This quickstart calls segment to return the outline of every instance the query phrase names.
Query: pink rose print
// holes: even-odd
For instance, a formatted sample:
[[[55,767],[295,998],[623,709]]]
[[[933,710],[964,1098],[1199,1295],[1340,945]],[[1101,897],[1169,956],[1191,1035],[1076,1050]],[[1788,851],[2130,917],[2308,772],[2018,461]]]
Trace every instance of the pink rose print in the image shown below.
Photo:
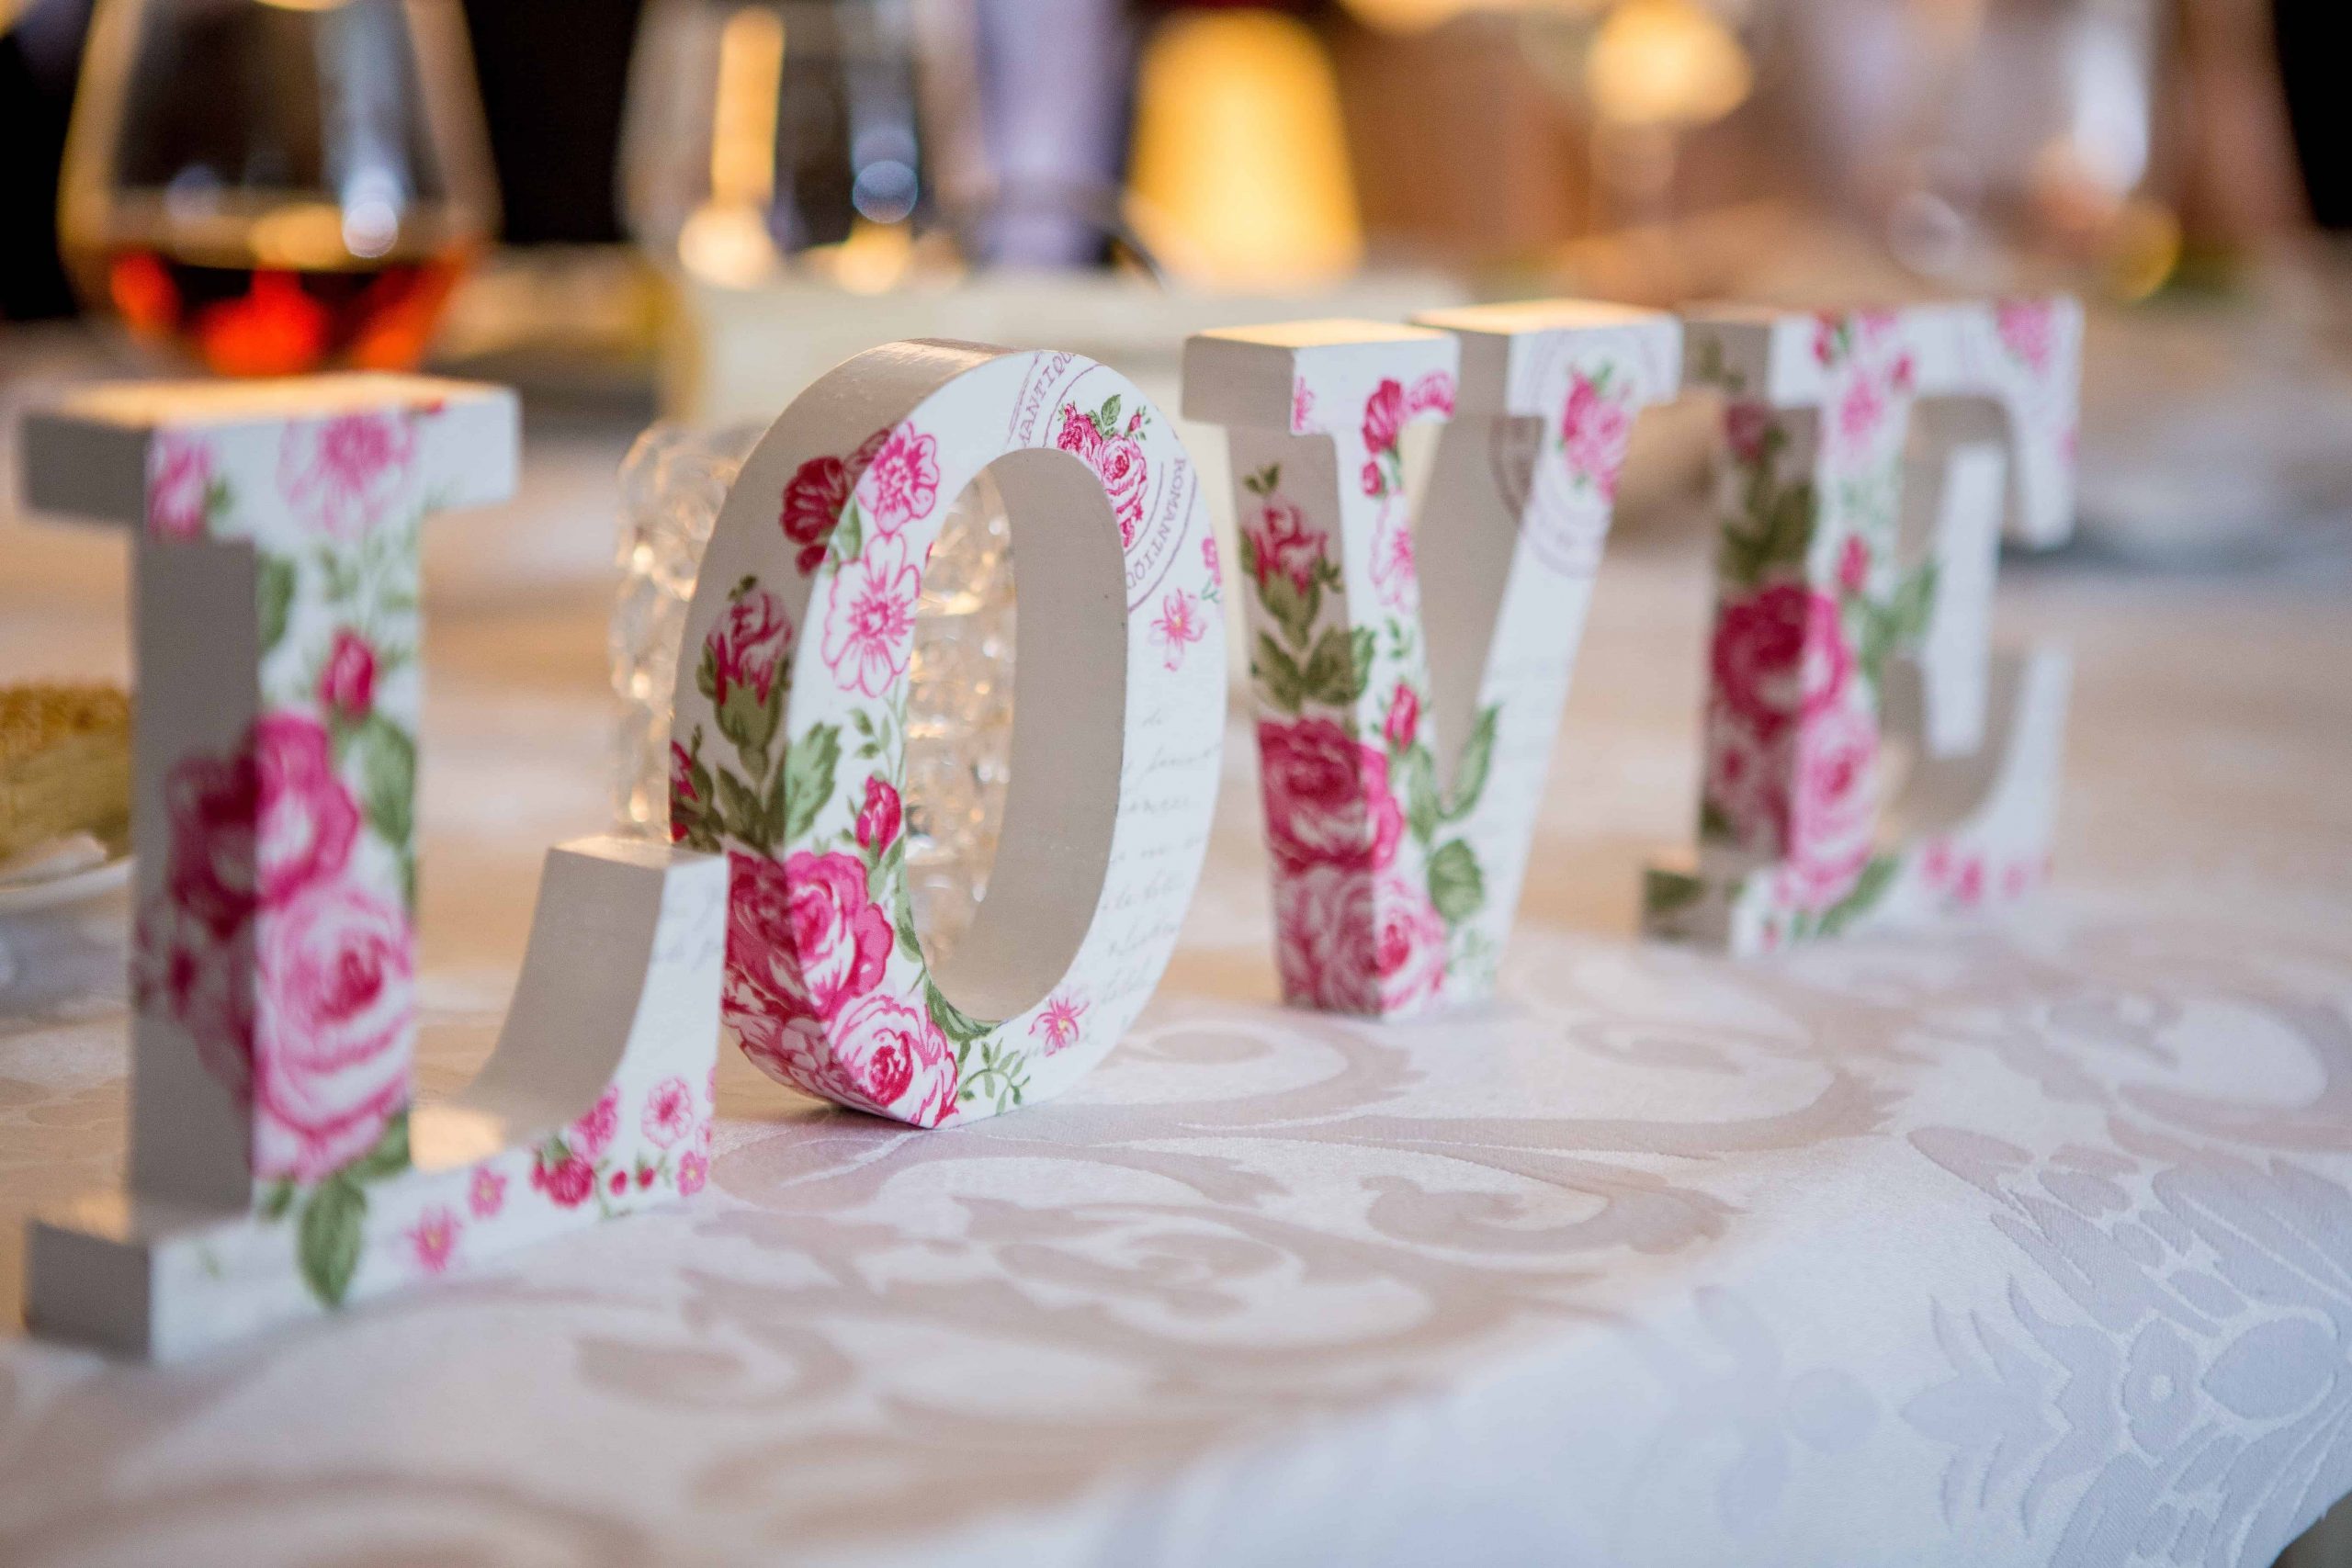
[[[842,1011],[833,1036],[836,1063],[855,1100],[878,1111],[908,1103],[902,1114],[916,1125],[932,1126],[952,1113],[957,1074],[955,1057],[944,1038],[927,1015],[877,991],[860,998]]]
[[[337,538],[353,539],[376,525],[407,480],[416,455],[416,437],[411,418],[405,413],[368,412],[288,424],[281,446],[277,480],[282,498],[311,526]]]
[[[798,547],[795,556],[797,569],[804,575],[812,572],[823,558],[828,542],[860,477],[881,448],[889,433],[878,430],[846,458],[820,456],[799,466],[783,491],[778,522],[786,536]]]
[[[1316,428],[1314,418],[1316,400],[1314,392],[1304,378],[1295,378],[1292,395],[1290,421],[1290,433],[1295,436],[1315,433]]]
[[[1417,733],[1419,700],[1412,687],[1400,681],[1395,689],[1384,725],[1384,735],[1391,750],[1401,752],[1410,748]]]
[[[1960,867],[1952,886],[1953,896],[1962,908],[1973,908],[1980,903],[1984,890],[1984,865],[1983,861],[1972,855]]]
[[[1718,702],[1710,707],[1707,730],[1705,798],[1726,826],[1733,842],[1749,849],[1770,853],[1784,840],[1786,825],[1785,740],[1765,740],[1749,724]]]
[[[1404,388],[1394,378],[1383,378],[1367,400],[1363,425],[1363,437],[1366,448],[1375,456],[1396,449],[1408,412],[1408,406]]]
[[[855,493],[878,535],[894,536],[908,522],[927,516],[934,505],[940,476],[934,437],[904,427],[890,432],[855,482]]]
[[[566,1136],[566,1142],[576,1154],[592,1162],[600,1158],[610,1146],[618,1131],[619,1116],[619,1098],[617,1087],[608,1085],[592,1108],[572,1123]]]
[[[1160,615],[1152,624],[1153,641],[1161,649],[1166,670],[1173,671],[1180,668],[1186,649],[1201,640],[1205,633],[1197,597],[1181,589],[1174,589],[1163,599]]]
[[[572,1152],[565,1151],[550,1164],[551,1151],[544,1146],[537,1154],[531,1178],[532,1188],[544,1193],[558,1207],[571,1208],[580,1206],[594,1194],[597,1178],[594,1166]]]
[[[1411,414],[1433,412],[1449,417],[1453,413],[1455,403],[1455,383],[1453,375],[1443,371],[1431,371],[1418,378],[1407,397],[1407,406]]]
[[[870,775],[866,782],[865,800],[854,819],[854,837],[859,844],[878,855],[896,839],[901,823],[901,804],[899,792],[880,775]]]
[[[907,666],[911,649],[914,618],[920,592],[920,572],[908,560],[904,544],[893,536],[873,539],[858,558],[845,565],[831,581],[820,650],[842,689],[874,697],[885,696]]]
[[[693,783],[693,758],[685,747],[673,740],[670,745],[670,796],[672,807],[671,838],[673,842],[684,840],[688,830],[679,807],[701,807],[704,804]]]
[[[1861,593],[1867,582],[1871,560],[1869,545],[1859,534],[1848,537],[1841,548],[1837,573],[1838,584],[1842,592],[1849,595]]]
[[[503,1209],[508,1181],[507,1178],[487,1165],[476,1168],[469,1185],[469,1207],[475,1219],[485,1219],[496,1216]]]
[[[703,1190],[707,1180],[709,1163],[706,1156],[699,1152],[690,1151],[681,1156],[678,1170],[678,1190],[682,1196],[692,1196]]]
[[[1385,481],[1378,464],[1374,462],[1367,462],[1361,472],[1361,483],[1364,493],[1369,496],[1379,496],[1385,489]]]
[[[1280,877],[1276,887],[1278,962],[1285,994],[1328,1010],[1365,1013],[1405,1010],[1437,995],[1445,976],[1446,934],[1443,922],[1426,895],[1393,874],[1375,877],[1328,864]]]
[[[1393,860],[1403,826],[1403,812],[1389,790],[1386,759],[1378,750],[1360,743],[1340,725],[1326,718],[1307,718],[1290,725],[1262,721],[1259,727],[1262,796],[1272,852],[1279,868],[1295,872],[1318,863],[1362,871],[1385,867]]]
[[[1409,518],[1401,514],[1391,515],[1384,513],[1375,525],[1373,549],[1372,570],[1374,587],[1382,605],[1401,615],[1413,607],[1418,583],[1417,559]]]
[[[1613,502],[1629,445],[1633,418],[1624,403],[1605,394],[1593,379],[1577,371],[1565,406],[1561,425],[1563,446],[1572,480],[1590,485],[1602,499]]]
[[[1210,586],[1215,589],[1222,586],[1222,575],[1217,540],[1213,535],[1202,539],[1202,557]]]
[[[1876,789],[1879,736],[1875,717],[1854,705],[1835,708],[1808,722],[1797,734],[1795,768],[1789,813],[1783,893],[1786,900],[1805,910],[1827,909],[1853,887],[1871,855],[1878,806]]]
[[[1030,1028],[1032,1036],[1045,1041],[1044,1054],[1049,1057],[1066,1048],[1077,1039],[1086,1005],[1064,992],[1051,997]]]
[[[1776,582],[1745,598],[1730,601],[1720,607],[1710,659],[1715,695],[1732,714],[1769,741],[1791,722],[1820,714],[1840,701],[1854,666],[1835,601],[1798,582]]]
[[[607,1180],[607,1190],[610,1194],[616,1197],[625,1193],[628,1184],[628,1174],[624,1170],[614,1170]]]
[[[798,1017],[830,1020],[847,1003],[880,984],[895,936],[888,915],[868,897],[866,868],[850,854],[797,852],[782,863],[762,856],[730,851],[727,953],[729,979],[740,976],[751,989],[728,988],[727,1004],[731,1009],[780,1019]]]
[[[1072,403],[1066,403],[1062,410],[1062,421],[1056,436],[1055,445],[1057,449],[1077,456],[1092,467],[1094,454],[1102,443],[1102,433],[1093,417]]]
[[[1770,407],[1759,401],[1743,399],[1729,401],[1724,408],[1724,430],[1726,443],[1737,461],[1748,464],[1759,463],[1765,456],[1770,434],[1773,426],[1773,416]]]
[[[693,1129],[695,1119],[694,1103],[691,1089],[682,1077],[673,1076],[653,1086],[641,1116],[641,1128],[647,1139],[659,1147],[667,1149]]]
[[[358,808],[334,771],[329,737],[316,721],[298,714],[276,713],[254,723],[241,754],[224,758],[188,756],[175,765],[165,782],[165,798],[173,825],[167,881],[173,901],[225,933],[260,905],[277,906],[312,883],[339,874],[347,861],[359,826]]]
[[[151,457],[147,498],[147,530],[153,537],[191,541],[204,537],[209,529],[215,493],[214,459],[210,446],[199,438],[165,431],[157,434]]]
[[[311,1181],[322,1179],[376,1145],[390,1121],[410,1100],[413,995],[411,933],[404,912],[356,886],[329,881],[311,886],[270,909],[258,926],[256,968],[263,1006],[256,1021],[254,1055],[254,1168],[260,1176]]]
[[[1147,461],[1139,443],[1124,434],[1102,441],[1092,456],[1091,464],[1103,485],[1120,530],[1123,549],[1132,547],[1143,521],[1148,477]]]
[[[758,706],[765,707],[793,641],[793,627],[776,596],[756,586],[737,593],[706,638],[705,649],[714,676],[713,707],[724,707],[731,692],[739,687],[747,688]]]
[[[1869,374],[1855,376],[1839,403],[1838,417],[1838,431],[1847,446],[1857,447],[1866,445],[1878,430],[1888,411],[1889,403],[1883,391]]]
[[[2036,374],[2046,372],[2055,348],[2055,310],[2047,300],[2011,300],[1999,303],[1996,308],[1996,332],[2005,349]]]
[[[438,1275],[445,1271],[452,1259],[463,1224],[449,1208],[435,1205],[424,1211],[417,1223],[405,1233],[420,1269],[429,1274]]]
[[[254,1024],[250,988],[252,929],[243,925],[224,935],[202,917],[164,898],[156,900],[141,916],[130,981],[134,1003],[141,1013],[171,1019],[188,1033],[207,1071],[242,1101],[249,1099]]]
[[[318,691],[319,703],[330,714],[346,725],[356,724],[366,718],[371,711],[378,665],[375,650],[366,639],[348,628],[338,629],[322,671]]]
[[[1814,344],[1814,353],[1817,363],[1826,367],[1831,366],[1840,355],[1845,330],[1842,319],[1835,315],[1825,314],[1816,318]]]
[[[1261,587],[1274,576],[1287,577],[1301,594],[1306,592],[1324,557],[1325,536],[1321,530],[1309,525],[1301,508],[1286,498],[1268,497],[1259,510],[1257,517],[1245,525],[1258,581]]]

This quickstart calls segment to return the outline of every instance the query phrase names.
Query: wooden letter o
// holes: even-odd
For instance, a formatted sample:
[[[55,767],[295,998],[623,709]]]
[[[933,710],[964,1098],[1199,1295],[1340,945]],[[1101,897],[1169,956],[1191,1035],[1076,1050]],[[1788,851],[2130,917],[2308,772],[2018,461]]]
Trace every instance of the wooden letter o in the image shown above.
[[[1169,960],[1204,854],[1222,743],[1225,670],[1217,570],[1195,470],[1168,420],[1120,374],[1076,355],[916,341],[883,346],[837,366],[793,402],[750,456],[718,519],[687,620],[673,728],[672,836],[729,859],[729,902],[723,1032],[770,1075],[814,1095],[918,1126],[998,1113],[1061,1092],[1106,1052],[1136,1018]],[[955,498],[986,468],[1001,488],[1011,515],[1022,603],[1010,785],[990,886],[967,935],[942,963],[929,963],[911,919],[904,862],[905,703],[919,588],[928,554]]]

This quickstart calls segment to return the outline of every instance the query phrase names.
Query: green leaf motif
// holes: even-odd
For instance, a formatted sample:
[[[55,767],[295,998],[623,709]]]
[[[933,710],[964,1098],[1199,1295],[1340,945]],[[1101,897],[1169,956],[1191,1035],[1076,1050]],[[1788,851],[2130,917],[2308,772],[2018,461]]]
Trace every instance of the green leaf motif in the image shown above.
[[[269,1188],[260,1206],[260,1217],[266,1221],[274,1222],[283,1218],[290,1209],[297,1192],[296,1184],[289,1179],[280,1179]]]
[[[1433,904],[1449,927],[1455,926],[1476,914],[1484,904],[1485,891],[1482,873],[1475,854],[1465,841],[1456,839],[1442,845],[1431,855],[1429,865],[1430,894]]]
[[[726,834],[763,853],[775,848],[775,840],[768,830],[764,806],[758,795],[723,765],[717,773],[718,818]]]
[[[1889,612],[1893,638],[1897,646],[1908,648],[1918,644],[1926,635],[1932,617],[1937,584],[1937,562],[1928,560],[1905,576],[1894,593]]]
[[[1253,674],[1257,677],[1270,704],[1281,710],[1295,715],[1301,711],[1306,689],[1305,679],[1298,666],[1269,634],[1261,632],[1259,637],[1256,656],[1252,662]]]
[[[1651,869],[1645,872],[1643,906],[1645,915],[1659,919],[1671,918],[1697,905],[1704,897],[1705,886],[1698,876],[1681,873]]]
[[[1440,794],[1435,778],[1433,761],[1426,747],[1417,745],[1402,757],[1403,788],[1406,801],[1408,828],[1417,841],[1426,845],[1431,842],[1442,818]]]
[[[375,1145],[339,1173],[359,1182],[377,1181],[399,1175],[411,1168],[412,1159],[409,1131],[410,1112],[404,1109],[390,1119],[384,1133]]]
[[[284,637],[289,624],[291,608],[298,584],[298,568],[293,560],[264,554],[258,558],[257,605],[261,650],[265,656],[273,651]]]
[[[1476,808],[1489,778],[1499,711],[1498,705],[1490,705],[1480,712],[1458,761],[1451,797],[1444,808],[1443,818],[1451,823],[1468,817]]]
[[[856,559],[862,550],[864,535],[862,508],[854,497],[846,504],[830,536],[830,544],[837,563],[846,564]]]
[[[1335,705],[1351,705],[1363,688],[1358,677],[1354,642],[1344,626],[1329,628],[1316,644],[1301,674],[1304,692],[1308,698]],[[1369,668],[1369,648],[1363,664]]]
[[[1260,601],[1291,646],[1306,649],[1320,608],[1321,584],[1319,578],[1310,577],[1304,591],[1287,573],[1278,571],[1270,575],[1260,588]],[[1257,570],[1253,547],[1244,568],[1254,577]]]
[[[841,749],[839,727],[819,724],[788,746],[784,767],[780,840],[786,843],[800,840],[811,829],[822,807],[831,796]]]
[[[1105,439],[1118,435],[1118,416],[1122,408],[1122,397],[1114,394],[1108,398],[1091,418],[1099,432]]]
[[[1890,886],[1899,863],[1894,855],[1884,854],[1872,857],[1864,866],[1852,888],[1838,901],[1821,913],[1813,933],[1824,937],[1836,936],[1869,912]]]
[[[298,1233],[298,1256],[302,1277],[316,1298],[330,1307],[342,1304],[359,1259],[368,1204],[363,1189],[345,1172],[338,1172],[313,1190],[302,1213]]]
[[[413,809],[417,765],[415,745],[404,730],[380,714],[371,715],[354,733],[351,744],[359,751],[363,808],[370,825],[390,845],[405,850],[412,842],[414,827]]]
[[[948,1039],[960,1046],[968,1045],[989,1032],[991,1026],[972,1019],[946,999],[933,981],[925,975],[926,1007],[933,1021]]]

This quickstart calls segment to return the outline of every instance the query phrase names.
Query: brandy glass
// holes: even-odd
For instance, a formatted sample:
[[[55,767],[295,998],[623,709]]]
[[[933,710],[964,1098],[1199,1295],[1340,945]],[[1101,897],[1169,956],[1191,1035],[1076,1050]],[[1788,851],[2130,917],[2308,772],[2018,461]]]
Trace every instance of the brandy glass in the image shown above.
[[[114,315],[141,346],[228,375],[288,375],[329,367],[411,368],[423,357],[454,283],[496,228],[497,197],[465,25],[457,0],[97,0],[69,135],[60,197],[61,250],[85,301]]]

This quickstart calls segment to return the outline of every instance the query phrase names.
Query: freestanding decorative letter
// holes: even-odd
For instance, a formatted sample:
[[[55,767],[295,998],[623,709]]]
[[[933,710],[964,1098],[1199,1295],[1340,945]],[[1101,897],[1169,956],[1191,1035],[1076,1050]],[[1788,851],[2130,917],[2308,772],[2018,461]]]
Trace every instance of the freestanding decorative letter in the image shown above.
[[[1229,427],[1259,728],[1263,802],[1274,886],[1279,968],[1287,999],[1329,1010],[1396,1018],[1487,997],[1517,908],[1544,783],[1634,416],[1678,389],[1680,334],[1673,317],[1603,305],[1550,302],[1440,311],[1409,327],[1336,321],[1209,333],[1186,345],[1186,412]],[[1400,430],[1419,420],[1450,421],[1440,436],[1418,542],[1402,485]]]
[[[2069,664],[2062,649],[1989,652],[1990,601],[2006,488],[2011,533],[2025,543],[2053,544],[2069,532],[2083,318],[2071,299],[1930,306],[1822,318],[1758,311],[1702,317],[1688,323],[1690,375],[1723,393],[1727,443],[1697,872],[1654,870],[1645,891],[1648,928],[1751,953],[2018,897],[2044,877],[2060,778]],[[1900,799],[1883,799],[1896,752],[1909,763]]]
[[[702,1185],[707,1167],[725,885],[717,861],[653,844],[590,839],[551,852],[518,995],[490,1064],[455,1103],[413,1105],[420,527],[431,512],[492,502],[512,491],[516,457],[515,402],[505,390],[408,378],[353,376],[256,385],[100,388],[27,422],[23,457],[30,507],[133,527],[138,700],[133,829],[138,862],[129,1190],[95,1192],[30,1227],[27,1312],[35,1329],[162,1359],[382,1291]]]
[[[1059,1093],[1102,1056],[1133,1021],[1163,972],[1202,865],[1216,789],[1226,693],[1217,569],[1194,469],[1167,420],[1120,374],[1075,355],[940,343],[899,343],[854,357],[815,382],[788,408],[747,459],[718,518],[687,620],[673,730],[672,834],[690,846],[726,852],[730,869],[724,1030],[766,1072],[809,1093],[922,1127],[1000,1112]],[[962,942],[933,963],[911,919],[904,861],[905,700],[922,573],[949,505],[986,468],[1009,508],[1021,608],[1009,790],[989,890]]]

